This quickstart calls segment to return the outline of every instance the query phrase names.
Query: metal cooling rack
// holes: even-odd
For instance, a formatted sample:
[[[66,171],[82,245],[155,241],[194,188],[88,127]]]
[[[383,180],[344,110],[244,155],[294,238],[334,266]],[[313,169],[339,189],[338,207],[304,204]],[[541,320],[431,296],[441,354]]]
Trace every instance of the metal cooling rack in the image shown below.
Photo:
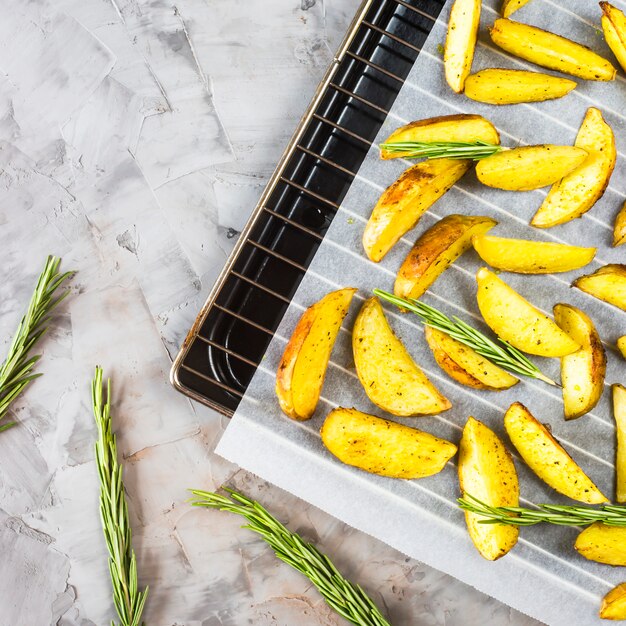
[[[446,0],[364,0],[346,36],[239,239],[237,244],[186,339],[172,367],[171,382],[179,391],[227,415],[233,414],[318,247],[407,76]]]

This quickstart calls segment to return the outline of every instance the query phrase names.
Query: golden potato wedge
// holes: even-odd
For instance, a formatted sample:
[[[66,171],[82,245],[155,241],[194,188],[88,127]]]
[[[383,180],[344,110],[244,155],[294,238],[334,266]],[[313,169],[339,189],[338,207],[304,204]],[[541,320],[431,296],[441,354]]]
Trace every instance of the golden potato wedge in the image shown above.
[[[596,522],[585,529],[579,534],[576,540],[575,545],[576,550],[584,557],[593,561],[611,565],[622,566],[626,566],[626,528],[622,527],[608,526],[599,522]]]
[[[415,226],[422,214],[452,187],[471,167],[471,162],[466,160],[438,159],[418,163],[405,171],[382,195],[376,205],[366,225],[362,240],[366,254],[373,262],[379,262],[403,235]]]
[[[514,55],[543,67],[579,77],[587,80],[610,81],[615,78],[616,69],[610,62],[588,48],[566,38],[535,27],[503,18],[496,20],[490,31],[491,40],[501,48]]]
[[[348,311],[353,295],[357,290],[353,288],[346,288],[329,293],[304,312],[295,328],[282,356],[276,375],[276,392],[282,411],[290,417],[297,420],[307,420],[313,415],[319,399],[332,349],[343,320]]]
[[[580,346],[564,332],[546,315],[531,304],[492,272],[485,268],[480,268],[476,277],[478,286],[477,295],[478,306],[487,325],[500,337],[521,351],[540,356],[553,357],[560,357],[578,350]]]
[[[486,186],[513,191],[526,191],[541,188],[556,182],[577,168],[584,162],[588,155],[586,151],[580,148],[569,146],[543,145],[525,146],[502,151],[480,160],[476,166],[476,174],[479,181]]]
[[[561,357],[561,378],[564,409],[564,415],[566,420],[578,418],[592,410],[597,404],[603,392],[607,361],[605,351],[600,338],[591,319],[579,309],[571,305],[565,304],[558,304],[554,306],[554,318],[559,327],[582,347],[574,353]]]
[[[587,248],[559,243],[505,238],[483,234],[473,236],[472,243],[479,256],[492,267],[505,271],[526,274],[540,274],[565,272],[585,266],[592,261],[596,253],[596,248],[591,247]]]
[[[599,615],[602,619],[615,620],[626,620],[626,583],[621,583],[615,587],[605,595],[602,601]]]
[[[626,502],[626,387],[615,383],[612,387],[612,394],[613,412],[616,425],[616,502],[621,503]]]
[[[626,265],[620,264],[607,264],[591,274],[582,276],[577,279],[573,282],[574,286],[595,297],[626,311]]]
[[[516,402],[510,406],[504,417],[505,428],[514,446],[531,470],[543,481],[558,492],[573,499],[589,504],[597,504],[607,502],[606,498],[578,465],[552,435],[548,429],[536,419],[523,404]]]
[[[444,49],[444,68],[446,81],[453,91],[459,93],[463,91],[465,80],[470,73],[473,60],[481,12],[481,0],[455,0],[452,6]]]
[[[382,144],[380,158],[386,160],[406,156],[408,153],[386,151],[383,144],[401,142],[472,142],[481,141],[492,144],[500,144],[499,133],[492,123],[480,115],[468,114],[456,114],[445,116],[435,117],[412,122],[395,130]]]
[[[599,2],[603,12],[601,22],[606,42],[614,54],[622,68],[626,71],[626,15],[621,11],[607,2]]]
[[[424,331],[427,342],[438,365],[453,379],[471,388],[496,391],[509,388],[518,383],[519,379],[481,356],[472,349],[441,331],[426,325]]]
[[[352,408],[336,408],[329,413],[321,429],[321,437],[324,444],[331,453],[345,464],[357,467],[368,472],[388,477],[408,479],[423,478],[440,472],[449,460],[456,452],[457,446],[446,440],[440,439],[428,433],[365,413]]]
[[[576,82],[568,79],[531,71],[496,68],[488,68],[466,77],[464,94],[472,100],[497,105],[502,105],[544,101],[563,97],[577,86]]]
[[[532,226],[546,228],[567,222],[584,214],[602,197],[611,177],[616,161],[617,153],[613,131],[609,125],[605,122],[601,112],[592,106],[587,112],[577,135],[575,146],[585,150],[589,155],[582,165],[554,184],[531,221]]]
[[[402,416],[429,415],[444,411],[451,407],[451,403],[434,386],[414,361],[390,328],[378,299],[374,297],[364,303],[354,325],[352,337],[354,360],[358,376],[367,395],[374,404],[392,414]]]
[[[626,359],[626,335],[619,337],[617,341],[617,346],[623,358]]]
[[[626,242],[626,204],[625,202],[620,211],[616,217],[614,225],[614,229],[613,244],[614,247],[620,246]]]
[[[502,6],[502,13],[503,17],[507,18],[511,15],[516,11],[525,5],[529,0],[504,0]]]
[[[473,235],[485,233],[497,224],[496,220],[487,217],[452,214],[441,219],[420,236],[408,254],[398,272],[394,287],[394,293],[400,297],[418,299],[455,260],[470,248]]]
[[[511,456],[498,436],[480,421],[470,416],[465,425],[459,447],[458,473],[462,497],[469,494],[490,506],[519,506],[519,487],[517,474]],[[485,524],[480,522],[484,517],[466,510],[465,516],[469,534],[476,548],[485,559],[495,560],[503,556],[511,550],[517,542],[519,531],[518,527],[501,524]]]

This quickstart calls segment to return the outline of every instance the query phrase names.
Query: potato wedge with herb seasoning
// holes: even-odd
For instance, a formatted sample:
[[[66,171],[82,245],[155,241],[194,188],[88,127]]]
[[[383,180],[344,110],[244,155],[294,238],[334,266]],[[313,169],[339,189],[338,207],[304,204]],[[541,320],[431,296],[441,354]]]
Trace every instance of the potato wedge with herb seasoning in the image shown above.
[[[621,503],[626,503],[626,387],[615,383],[612,387],[612,395],[613,413],[616,425],[616,502]]]
[[[587,111],[576,138],[575,146],[585,150],[589,156],[578,168],[554,184],[531,221],[532,226],[545,228],[564,223],[581,216],[589,210],[604,194],[615,166],[617,153],[613,131],[603,118],[602,113],[592,106]]]
[[[457,114],[445,116],[435,117],[412,122],[395,130],[385,141],[381,149],[380,157],[384,160],[403,157],[409,153],[385,150],[384,144],[407,142],[475,142],[480,141],[491,144],[500,144],[499,133],[492,123],[480,115],[470,114]]]
[[[525,191],[537,189],[553,184],[580,166],[587,159],[588,153],[583,149],[571,146],[547,145],[526,146],[503,150],[491,156],[481,159],[476,166],[476,174],[479,181],[486,186],[513,191]]]
[[[492,390],[497,391],[510,388],[519,382],[518,378],[481,356],[472,349],[441,331],[426,325],[424,331],[426,340],[438,365],[452,378],[458,382],[474,389]]]
[[[297,420],[307,420],[313,415],[319,399],[332,349],[343,320],[348,311],[353,295],[357,290],[353,288],[346,288],[329,293],[304,312],[295,328],[283,354],[276,376],[276,392],[281,408],[286,415]]]
[[[395,295],[405,298],[411,298],[418,299],[453,262],[472,246],[471,241],[473,235],[485,233],[498,223],[491,218],[479,216],[467,216],[452,214],[441,219],[420,236],[408,254],[399,270],[395,281],[394,290]]]
[[[526,4],[527,4],[529,0],[504,0],[502,6],[502,13],[503,17],[507,18]]]
[[[499,68],[488,68],[466,77],[464,93],[467,97],[473,100],[494,105],[503,105],[543,101],[560,98],[566,95],[576,87],[577,83],[569,79],[531,71]]]
[[[626,311],[626,265],[618,264],[609,264],[602,267],[592,274],[581,276],[573,282],[574,286],[591,295],[597,298]]]
[[[376,406],[394,415],[403,416],[429,415],[439,413],[450,408],[452,404],[433,385],[411,357],[402,343],[396,336],[387,322],[381,305],[378,299],[374,297],[364,303],[358,315],[353,328],[352,341],[354,358],[357,374],[367,395]]]
[[[581,268],[592,261],[596,253],[596,248],[591,247],[587,248],[559,243],[505,238],[483,234],[472,237],[472,243],[479,256],[492,267],[509,272],[528,274],[541,274],[565,272]]]
[[[365,251],[370,260],[379,263],[400,238],[415,226],[423,213],[451,188],[471,167],[471,162],[466,160],[438,159],[418,163],[405,171],[380,197],[366,225],[362,240]]]
[[[568,497],[589,504],[596,504],[608,502],[606,498],[578,465],[553,436],[549,430],[535,418],[525,406],[517,402],[510,406],[504,417],[504,425],[511,441],[525,462],[538,477],[555,490]]]
[[[602,619],[613,620],[626,620],[626,583],[620,583],[606,594],[602,601],[599,615]]]
[[[586,80],[609,81],[614,80],[616,73],[616,69],[610,62],[588,48],[566,38],[530,25],[517,22],[505,18],[501,18],[496,20],[490,31],[491,40],[499,47],[513,55],[531,62],[543,67],[579,77]]]
[[[342,462],[371,473],[394,478],[409,479],[423,478],[440,472],[457,450],[457,446],[449,441],[438,438],[426,432],[387,420],[350,408],[336,408],[329,413],[321,429],[322,442],[332,454]]]
[[[618,247],[626,242],[626,204],[625,202],[620,211],[616,217],[614,224],[613,246]]]
[[[600,522],[595,522],[581,532],[578,536],[575,543],[575,549],[584,557],[593,561],[610,565],[621,566],[626,566],[626,527],[618,527],[606,525]]]
[[[600,6],[603,12],[601,22],[606,42],[617,59],[622,68],[626,71],[626,16],[623,12],[607,2],[599,2]]]
[[[500,337],[521,351],[540,356],[551,357],[560,357],[578,350],[580,346],[564,332],[546,315],[531,304],[492,272],[485,268],[480,268],[476,277],[478,286],[477,295],[478,306],[487,325]]]
[[[517,474],[511,456],[498,436],[484,424],[470,416],[465,425],[459,447],[458,473],[462,497],[468,494],[493,507],[519,505],[519,487]],[[484,517],[466,510],[465,516],[469,534],[476,548],[485,559],[494,560],[500,558],[510,551],[518,541],[519,527],[501,524],[489,524],[479,523]]]
[[[481,9],[481,0],[455,0],[452,6],[444,49],[444,68],[446,81],[453,91],[459,93],[463,91],[465,80],[471,71],[478,31]]]
[[[561,357],[561,380],[565,419],[569,420],[578,418],[592,410],[597,404],[603,392],[607,361],[605,351],[600,338],[591,319],[579,309],[571,305],[565,304],[558,304],[553,307],[555,320],[559,327],[582,347],[572,354]]]
[[[617,343],[618,350],[619,350],[623,358],[626,359],[626,335],[625,335],[618,338]]]

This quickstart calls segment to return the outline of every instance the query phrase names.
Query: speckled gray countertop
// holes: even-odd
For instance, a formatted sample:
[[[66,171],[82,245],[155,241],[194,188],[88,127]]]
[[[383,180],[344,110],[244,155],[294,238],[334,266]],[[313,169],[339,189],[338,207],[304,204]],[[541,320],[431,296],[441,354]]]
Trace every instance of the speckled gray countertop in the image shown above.
[[[2,357],[47,252],[63,256],[64,267],[80,270],[45,345],[41,368],[45,374],[15,406],[16,427],[0,435],[0,626],[105,625],[114,617],[97,504],[98,485],[92,454],[95,431],[90,412],[88,384],[96,362],[113,378],[115,397],[114,419],[122,452],[141,581],[151,587],[145,618],[149,626],[328,625],[341,623],[306,580],[283,564],[232,515],[192,509],[185,501],[188,486],[212,489],[226,482],[261,500],[293,529],[318,543],[348,576],[361,583],[388,613],[394,625],[529,625],[537,623],[424,565],[411,560],[229,464],[211,453],[228,421],[176,394],[167,382],[170,363],[309,100],[358,4],[357,0],[93,0],[0,0],[0,266],[0,352]]]

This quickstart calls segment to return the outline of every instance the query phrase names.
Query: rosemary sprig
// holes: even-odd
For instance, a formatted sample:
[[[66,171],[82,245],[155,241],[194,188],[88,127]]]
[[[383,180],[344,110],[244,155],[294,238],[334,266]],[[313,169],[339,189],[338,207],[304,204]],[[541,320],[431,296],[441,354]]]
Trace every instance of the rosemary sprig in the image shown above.
[[[116,438],[111,429],[110,402],[111,392],[110,380],[107,380],[105,400],[103,396],[103,369],[97,366],[92,384],[92,399],[93,411],[98,430],[98,440],[95,445],[95,454],[100,483],[100,514],[105,538],[110,557],[109,566],[113,590],[113,600],[122,626],[141,626],[141,618],[148,592],[148,587],[139,592],[136,558],[132,545],[129,518],[123,483],[122,467],[118,464]],[[111,626],[116,626],[112,620]]]
[[[497,144],[490,144],[481,140],[473,142],[414,142],[410,141],[402,142],[390,142],[380,144],[380,148],[392,154],[400,154],[405,158],[416,158],[439,159],[443,158],[454,159],[469,159],[475,161],[491,156],[507,148]]]
[[[551,385],[558,386],[555,382],[541,372],[537,366],[533,363],[521,352],[504,340],[500,339],[501,345],[496,343],[457,317],[450,318],[433,307],[414,299],[405,299],[379,289],[374,289],[373,293],[380,298],[389,302],[402,309],[409,310],[418,316],[423,323],[447,334],[470,348],[493,363],[509,371],[529,377],[541,380]]]
[[[304,541],[296,534],[291,532],[265,509],[262,505],[231,489],[223,488],[231,497],[199,490],[191,490],[195,497],[192,501],[192,505],[228,511],[240,515],[248,520],[247,528],[257,533],[273,548],[277,557],[306,576],[318,589],[330,607],[351,623],[360,626],[391,626],[360,586],[353,584],[342,576],[327,556],[322,553],[313,545]]]
[[[626,527],[626,506],[609,504],[596,508],[581,506],[546,504],[540,504],[537,509],[518,507],[493,507],[488,505],[469,494],[465,494],[465,498],[459,498],[457,501],[461,509],[481,515],[485,518],[480,523],[492,524],[496,523],[519,526],[529,526],[544,522],[557,525],[570,526],[581,526],[599,522],[611,526]]]
[[[5,418],[11,404],[33,380],[42,375],[33,373],[34,366],[40,358],[40,354],[28,357],[30,352],[47,331],[50,313],[69,294],[68,290],[55,298],[55,293],[73,272],[67,272],[60,274],[58,270],[61,260],[54,256],[48,256],[43,270],[39,277],[36,287],[32,295],[27,311],[21,320],[11,344],[6,358],[0,367],[0,420]],[[11,422],[0,425],[0,432],[13,426],[16,422]]]

